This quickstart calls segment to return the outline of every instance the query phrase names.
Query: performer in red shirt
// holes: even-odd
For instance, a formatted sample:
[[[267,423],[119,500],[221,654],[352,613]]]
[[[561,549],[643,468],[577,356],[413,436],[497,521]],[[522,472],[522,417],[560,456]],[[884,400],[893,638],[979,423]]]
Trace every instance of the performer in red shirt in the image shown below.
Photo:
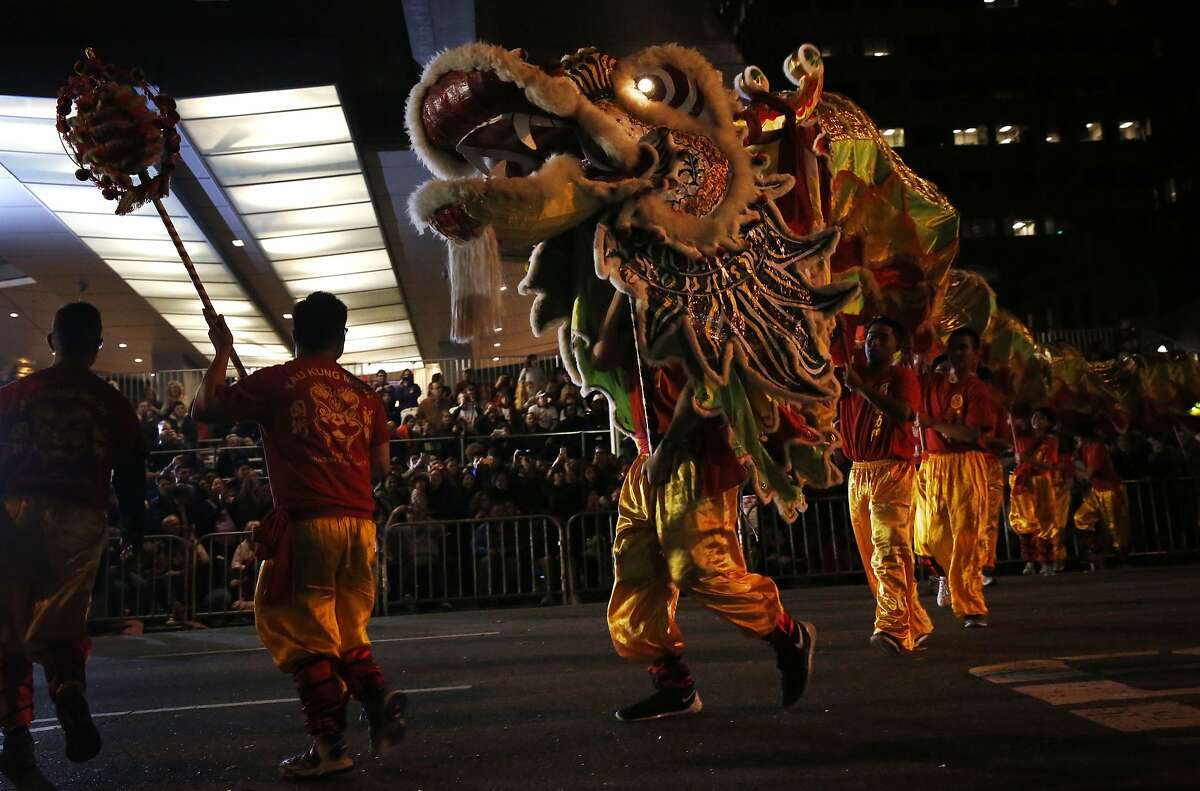
[[[1054,551],[1061,528],[1057,479],[1060,473],[1058,440],[1052,433],[1055,422],[1052,412],[1047,408],[1035,410],[1030,419],[1031,433],[1021,432],[1017,437],[1018,464],[1010,477],[1011,503],[1010,521],[1012,530],[1019,536],[1022,559],[1026,561],[1025,574],[1034,573],[1039,565],[1042,575],[1053,574]]]
[[[1013,434],[1009,412],[1005,405],[1003,395],[993,387],[993,377],[991,371],[981,365],[976,372],[978,378],[986,384],[992,397],[993,421],[992,425],[982,438],[986,452],[987,472],[987,520],[981,527],[978,549],[984,588],[993,584],[1000,522],[1002,521],[1005,489],[1005,478],[1002,457],[1013,450]]]
[[[1115,470],[1109,451],[1100,440],[1093,426],[1085,425],[1078,430],[1078,478],[1088,484],[1088,489],[1074,515],[1074,523],[1077,530],[1089,533],[1089,564],[1094,568],[1100,557],[1100,542],[1097,527],[1103,525],[1108,534],[1112,549],[1120,561],[1126,560],[1130,550],[1131,521],[1126,489]]]
[[[34,769],[34,746],[29,730],[33,715],[32,661],[43,665],[49,694],[63,728],[67,758],[77,762],[89,760],[102,748],[85,696],[85,666],[91,649],[85,624],[96,576],[108,539],[106,513],[111,485],[116,487],[127,545],[140,548],[143,527],[145,452],[133,407],[122,394],[89,371],[102,345],[102,321],[96,307],[79,301],[58,309],[48,341],[57,358],[54,365],[0,389],[0,534],[5,542],[0,558],[0,718],[5,737],[1,769],[15,780]]]
[[[649,697],[620,709],[615,715],[622,721],[644,720],[699,712],[702,704],[683,654],[684,641],[674,616],[681,590],[749,636],[765,640],[774,650],[781,674],[783,706],[791,706],[804,694],[810,673],[816,632],[811,624],[795,621],[784,610],[774,581],[747,570],[737,533],[739,494],[746,473],[729,444],[724,419],[697,414],[686,373],[679,366],[645,369],[637,360],[628,302],[620,292],[614,296],[592,352],[593,361],[600,370],[627,369],[634,384],[630,392],[639,456],[627,473],[619,500],[614,548],[615,580],[608,610],[609,633],[617,653],[624,658],[647,661],[656,691]],[[643,406],[643,393],[649,389],[649,402]]]
[[[851,520],[868,582],[877,600],[874,629],[870,642],[890,655],[918,649],[934,628],[919,600],[915,579],[912,543],[912,501],[915,475],[912,422],[920,405],[920,388],[913,370],[895,364],[905,334],[901,325],[887,318],[877,318],[867,325],[865,349],[868,364],[863,369],[849,368],[843,372],[844,388],[839,404],[839,423],[845,456],[852,462],[848,485]]]
[[[223,422],[254,420],[261,425],[269,478],[275,506],[255,535],[259,558],[265,558],[255,593],[256,630],[279,669],[292,675],[306,716],[306,730],[316,738],[308,750],[281,762],[280,773],[288,779],[310,778],[349,770],[354,766],[344,736],[348,695],[361,701],[369,721],[372,750],[376,756],[395,747],[404,732],[404,694],[389,690],[371,651],[366,627],[374,605],[376,541],[373,484],[389,471],[389,450],[384,403],[366,384],[336,363],[344,348],[347,308],[335,295],[317,291],[296,304],[292,312],[296,359],[260,370],[227,388],[224,383],[233,341],[222,317],[207,315],[216,355],[193,404],[198,419]]]
[[[931,372],[921,377],[922,395],[920,415],[926,454],[918,470],[919,517],[914,545],[918,554],[932,557],[945,571],[939,582],[939,604],[949,603],[967,628],[987,626],[987,609],[983,594],[980,560],[977,547],[981,527],[988,517],[987,463],[982,436],[993,427],[992,399],[987,387],[974,375],[980,343],[977,333],[967,327],[953,331],[947,344],[948,373]]]

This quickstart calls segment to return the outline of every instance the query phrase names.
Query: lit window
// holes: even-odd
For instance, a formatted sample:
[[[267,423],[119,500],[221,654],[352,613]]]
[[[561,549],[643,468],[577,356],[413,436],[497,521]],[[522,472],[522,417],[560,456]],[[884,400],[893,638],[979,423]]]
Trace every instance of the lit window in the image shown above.
[[[1037,234],[1036,223],[1033,219],[1015,219],[1011,221],[1011,230],[1013,236],[1033,236]]]
[[[986,126],[971,126],[959,129],[954,129],[954,145],[985,145],[988,141],[988,131]]]
[[[893,148],[903,147],[905,144],[905,130],[902,128],[887,128],[882,131],[882,135],[885,141]]]
[[[1046,235],[1053,236],[1060,236],[1065,234],[1072,229],[1070,224],[1064,221],[1051,218],[1046,218],[1043,223],[1043,228]]]
[[[1127,120],[1121,121],[1118,125],[1118,139],[1124,141],[1141,140],[1145,140],[1145,130],[1143,124],[1137,121]]]
[[[1046,133],[1045,139],[1045,143],[1061,143],[1061,135],[1055,130],[1051,130]]]
[[[886,41],[877,39],[875,40],[869,40],[865,42],[864,51],[864,55],[870,57],[881,57],[890,55],[890,48]]]
[[[1103,141],[1103,127],[1101,122],[1085,122],[1082,137],[1082,141],[1086,142]]]
[[[1011,124],[1005,124],[997,127],[996,142],[999,144],[1006,144],[1020,142],[1022,135],[1022,127]]]

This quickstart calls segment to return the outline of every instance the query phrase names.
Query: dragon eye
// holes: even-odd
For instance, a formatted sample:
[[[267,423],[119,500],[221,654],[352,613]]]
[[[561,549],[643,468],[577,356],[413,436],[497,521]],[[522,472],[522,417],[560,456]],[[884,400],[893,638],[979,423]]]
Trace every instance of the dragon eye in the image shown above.
[[[695,116],[699,115],[704,109],[703,97],[694,80],[675,66],[665,64],[640,76],[635,83],[637,88],[649,101],[665,103],[669,106]]]

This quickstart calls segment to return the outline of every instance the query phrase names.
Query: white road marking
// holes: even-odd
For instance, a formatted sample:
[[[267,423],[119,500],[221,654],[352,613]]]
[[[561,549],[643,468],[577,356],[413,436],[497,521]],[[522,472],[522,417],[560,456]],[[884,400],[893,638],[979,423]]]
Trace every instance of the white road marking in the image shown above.
[[[1153,730],[1195,727],[1200,726],[1200,709],[1174,701],[1161,701],[1121,707],[1076,709],[1070,713],[1112,729],[1124,732],[1140,732]]]
[[[1034,685],[1013,687],[1014,691],[1022,693],[1054,705],[1075,705],[1103,701],[1131,700],[1168,697],[1200,695],[1200,687],[1165,689],[1143,689],[1112,680],[1099,679],[1080,682]]]
[[[223,655],[260,652],[266,650],[263,646],[233,649],[221,649],[201,651],[161,653],[137,656],[132,658],[137,659],[182,658],[187,657]],[[500,631],[483,632],[420,636],[376,639],[371,641],[372,645],[384,643],[423,641],[490,636],[500,635]]]
[[[1153,650],[1146,650],[1144,651],[1135,651],[1108,653],[1055,657],[1057,659],[1067,661],[1084,661],[1135,657],[1148,656],[1156,656],[1161,652]]]
[[[1194,647],[1196,648],[1176,649],[1171,653],[1182,655],[1200,655],[1200,647]]]
[[[297,697],[284,698],[184,706],[112,712],[93,713],[93,719],[107,718],[218,709],[273,705],[299,702]],[[405,694],[418,694],[467,690],[472,689],[474,685],[464,684],[438,687],[404,689]],[[54,724],[48,726],[29,729],[31,733],[58,730],[61,726]],[[34,724],[56,722],[53,718],[34,720]]]

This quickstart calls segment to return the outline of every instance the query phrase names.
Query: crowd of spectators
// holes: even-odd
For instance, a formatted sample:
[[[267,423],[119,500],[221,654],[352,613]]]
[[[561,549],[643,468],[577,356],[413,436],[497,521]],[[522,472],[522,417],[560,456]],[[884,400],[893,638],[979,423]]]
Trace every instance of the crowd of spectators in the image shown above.
[[[420,551],[406,525],[426,520],[489,519],[520,514],[550,514],[564,521],[579,512],[612,510],[631,456],[620,461],[609,449],[607,401],[599,395],[584,399],[563,368],[543,367],[532,354],[516,376],[503,374],[486,379],[469,371],[451,386],[435,373],[424,390],[406,369],[396,381],[380,370],[369,381],[386,405],[392,452],[392,470],[376,487],[376,519],[381,537],[390,529],[396,537],[388,559],[399,565],[405,552]],[[135,408],[149,453],[146,476],[146,542],[142,554],[132,559],[111,558],[101,580],[110,601],[98,605],[109,612],[146,608],[146,601],[177,614],[184,609],[185,576],[195,573],[196,611],[221,611],[252,607],[254,561],[252,544],[243,537],[273,506],[256,424],[198,425],[189,415],[189,396],[179,382],[170,381],[161,398],[154,387],[147,388]],[[194,571],[184,560],[194,553]]]

